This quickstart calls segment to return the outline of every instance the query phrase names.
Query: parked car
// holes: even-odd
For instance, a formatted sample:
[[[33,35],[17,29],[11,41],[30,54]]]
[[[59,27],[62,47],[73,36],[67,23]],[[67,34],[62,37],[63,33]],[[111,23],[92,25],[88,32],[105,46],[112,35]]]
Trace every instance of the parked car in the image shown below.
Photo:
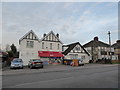
[[[78,59],[78,62],[79,66],[84,66],[84,61],[82,59]]]
[[[10,69],[16,68],[20,68],[23,69],[23,63],[22,59],[16,58],[12,60],[10,65]]]
[[[32,69],[33,68],[43,68],[43,62],[39,59],[31,59],[28,64],[28,67]]]

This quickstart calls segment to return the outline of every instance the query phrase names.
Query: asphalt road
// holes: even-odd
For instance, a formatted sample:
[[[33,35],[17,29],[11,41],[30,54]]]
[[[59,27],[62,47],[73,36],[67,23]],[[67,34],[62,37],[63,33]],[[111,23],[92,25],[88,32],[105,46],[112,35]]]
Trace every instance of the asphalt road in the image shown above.
[[[58,68],[57,72],[56,70],[50,71],[49,70],[44,72],[38,72],[42,70],[38,70],[33,70],[29,71],[32,73],[27,73],[27,68],[26,70],[26,74],[25,72],[21,74],[17,74],[17,72],[9,75],[8,73],[3,75],[2,79],[3,83],[2,81],[3,88],[118,88],[118,65],[98,65],[94,64],[92,65],[87,65],[80,67],[76,67],[66,66],[62,71],[63,65],[59,66],[60,70]],[[21,69],[20,71],[22,71]],[[55,69],[55,66],[54,67]]]

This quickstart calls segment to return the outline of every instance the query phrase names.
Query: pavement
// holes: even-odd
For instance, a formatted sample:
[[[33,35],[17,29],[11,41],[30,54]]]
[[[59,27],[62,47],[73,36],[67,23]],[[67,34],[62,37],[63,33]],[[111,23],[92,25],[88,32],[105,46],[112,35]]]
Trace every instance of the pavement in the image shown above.
[[[117,66],[119,65],[117,64],[86,64],[83,66],[77,66],[63,65],[61,64],[55,65],[49,64],[51,65],[44,65],[44,68],[36,69],[31,69],[27,67],[24,67],[24,69],[10,69],[9,67],[5,67],[2,69],[2,73],[0,73],[0,74],[5,75],[21,74],[23,74],[36,73],[43,72],[47,72],[45,73],[50,72],[54,72],[67,71],[65,70],[70,71],[77,70],[78,68],[78,70],[82,68],[87,68],[85,69],[90,68],[96,68],[100,66],[105,67],[110,66],[114,66],[112,65]]]

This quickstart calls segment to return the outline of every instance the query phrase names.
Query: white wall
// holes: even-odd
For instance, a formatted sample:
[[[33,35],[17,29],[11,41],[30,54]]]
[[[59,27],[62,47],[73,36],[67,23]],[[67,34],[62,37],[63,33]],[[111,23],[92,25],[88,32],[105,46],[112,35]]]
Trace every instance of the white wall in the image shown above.
[[[55,52],[59,51],[57,52],[62,52],[62,44],[59,42],[55,42],[47,41],[41,41],[40,43],[41,51],[57,51]],[[44,49],[42,49],[42,43],[44,42]],[[50,49],[50,43],[52,43],[52,49]],[[58,43],[59,45],[59,50],[58,47]],[[47,48],[46,49],[46,47],[47,47]]]
[[[63,48],[63,52],[69,47],[61,47]]]
[[[38,57],[38,52],[40,49],[40,43],[38,41],[34,40],[29,40],[30,41],[34,41],[34,45],[33,48],[28,48],[26,47],[26,43],[28,40],[24,39],[20,42],[20,51],[19,58],[23,59],[23,63],[24,65],[28,65],[29,60],[32,59],[38,59],[41,57]]]
[[[101,59],[104,58],[104,57],[108,59],[109,58],[111,57],[108,55],[108,53],[110,51],[109,47],[98,47],[98,59]],[[106,51],[107,52],[107,55],[101,55],[101,49],[105,49],[104,51]],[[92,48],[91,47],[86,47],[85,49],[87,50],[89,53],[92,53],[92,51],[91,50]],[[111,59],[114,60],[116,56],[115,55],[112,55],[113,58]],[[114,48],[111,48],[111,51],[114,52]],[[91,57],[93,57],[91,56]],[[92,59],[92,58],[91,59]]]
[[[70,54],[78,54],[78,58],[75,59],[80,59],[84,56],[86,57],[83,59],[84,63],[89,63],[90,58],[91,57],[84,53],[69,53],[66,55],[65,55],[64,59],[71,59],[71,55]]]

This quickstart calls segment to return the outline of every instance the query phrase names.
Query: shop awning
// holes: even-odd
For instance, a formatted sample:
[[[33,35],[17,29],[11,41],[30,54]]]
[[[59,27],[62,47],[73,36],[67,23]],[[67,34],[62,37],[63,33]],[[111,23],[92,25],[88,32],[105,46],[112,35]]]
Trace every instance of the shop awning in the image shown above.
[[[61,52],[57,52],[47,51],[38,51],[38,56],[41,57],[63,57],[64,56]]]

